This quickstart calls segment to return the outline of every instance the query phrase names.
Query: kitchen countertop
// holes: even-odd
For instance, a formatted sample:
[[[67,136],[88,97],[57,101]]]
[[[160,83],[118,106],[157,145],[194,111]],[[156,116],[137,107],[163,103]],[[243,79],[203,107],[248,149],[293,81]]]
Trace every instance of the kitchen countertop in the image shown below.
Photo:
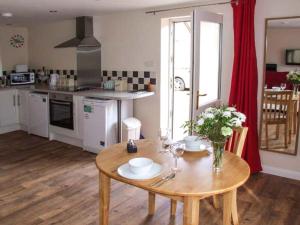
[[[0,92],[2,90],[13,89],[28,90],[32,91],[50,93],[56,93],[71,94],[75,96],[82,96],[87,97],[102,98],[120,100],[129,100],[142,98],[154,95],[155,94],[154,92],[140,91],[135,92],[131,92],[123,91],[125,92],[110,90],[106,90],[99,88],[84,91],[70,92],[58,90],[56,90],[52,88],[47,85],[35,84],[37,85],[29,85],[11,86],[0,88]]]

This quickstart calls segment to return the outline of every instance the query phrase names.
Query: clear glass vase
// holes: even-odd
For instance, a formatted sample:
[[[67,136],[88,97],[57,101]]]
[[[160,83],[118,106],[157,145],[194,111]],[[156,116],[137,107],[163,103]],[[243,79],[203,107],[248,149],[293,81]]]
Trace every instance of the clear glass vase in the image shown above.
[[[293,94],[296,95],[298,94],[299,84],[293,84]]]
[[[217,141],[212,141],[213,151],[213,168],[215,172],[220,172],[222,169],[223,163],[223,159],[225,144],[227,142],[223,141],[221,141],[215,142]]]

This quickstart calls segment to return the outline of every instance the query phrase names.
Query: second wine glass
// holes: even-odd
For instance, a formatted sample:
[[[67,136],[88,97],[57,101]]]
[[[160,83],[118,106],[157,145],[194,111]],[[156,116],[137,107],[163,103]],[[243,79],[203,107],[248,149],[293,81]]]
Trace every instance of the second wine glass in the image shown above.
[[[178,166],[178,162],[179,158],[183,155],[184,151],[184,144],[180,143],[177,142],[177,143],[172,144],[170,148],[170,149],[175,161],[174,162],[174,167],[172,167],[172,171],[175,172],[175,173],[180,171],[180,168]]]

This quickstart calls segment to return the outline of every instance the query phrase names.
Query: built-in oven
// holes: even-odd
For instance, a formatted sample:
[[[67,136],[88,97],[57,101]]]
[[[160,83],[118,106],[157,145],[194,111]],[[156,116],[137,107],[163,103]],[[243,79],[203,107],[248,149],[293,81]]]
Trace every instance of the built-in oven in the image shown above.
[[[35,82],[35,74],[31,72],[20,72],[16,73],[12,73],[9,75],[10,85],[17,85],[30,84],[34,84]]]
[[[50,125],[73,130],[74,129],[73,108],[73,95],[68,94],[54,93],[50,93],[49,96],[49,101],[50,107],[49,105],[50,111]]]

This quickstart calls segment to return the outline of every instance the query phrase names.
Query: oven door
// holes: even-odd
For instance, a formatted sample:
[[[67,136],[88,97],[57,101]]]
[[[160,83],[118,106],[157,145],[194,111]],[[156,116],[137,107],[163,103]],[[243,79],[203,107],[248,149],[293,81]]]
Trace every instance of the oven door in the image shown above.
[[[56,126],[73,130],[74,129],[73,110],[73,103],[68,101],[65,101],[50,99],[50,124]]]

